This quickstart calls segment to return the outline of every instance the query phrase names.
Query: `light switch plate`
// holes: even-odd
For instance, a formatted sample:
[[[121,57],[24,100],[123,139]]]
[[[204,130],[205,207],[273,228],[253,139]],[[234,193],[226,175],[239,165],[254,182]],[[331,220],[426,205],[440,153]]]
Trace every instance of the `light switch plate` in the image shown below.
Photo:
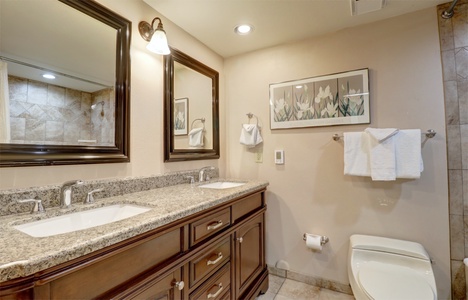
[[[256,152],[255,155],[255,162],[258,163],[262,163],[263,161],[263,153],[259,151],[260,152]]]
[[[275,150],[275,164],[281,165],[279,164],[284,164],[284,150]]]

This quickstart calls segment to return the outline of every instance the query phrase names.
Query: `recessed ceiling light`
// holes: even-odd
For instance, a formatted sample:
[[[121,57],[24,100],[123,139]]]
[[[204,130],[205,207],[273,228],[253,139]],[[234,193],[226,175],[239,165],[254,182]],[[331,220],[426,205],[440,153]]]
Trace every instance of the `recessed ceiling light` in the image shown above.
[[[244,24],[236,26],[234,30],[237,34],[242,35],[246,35],[253,31],[253,26],[247,24]]]
[[[44,74],[41,76],[47,79],[55,79],[56,77],[54,75],[50,74],[46,74],[48,73]]]

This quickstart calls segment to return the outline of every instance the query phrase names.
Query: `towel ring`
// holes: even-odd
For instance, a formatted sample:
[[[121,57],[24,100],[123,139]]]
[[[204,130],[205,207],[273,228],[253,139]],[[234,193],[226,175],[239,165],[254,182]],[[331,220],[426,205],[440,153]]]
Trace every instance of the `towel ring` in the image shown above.
[[[193,126],[196,121],[201,121],[203,125],[203,129],[205,129],[205,118],[196,118],[198,119],[194,119],[191,124],[191,129],[193,129]]]
[[[249,123],[250,125],[250,121],[254,116],[256,119],[256,124],[258,127],[258,117],[251,113],[248,113],[246,114],[249,119]]]

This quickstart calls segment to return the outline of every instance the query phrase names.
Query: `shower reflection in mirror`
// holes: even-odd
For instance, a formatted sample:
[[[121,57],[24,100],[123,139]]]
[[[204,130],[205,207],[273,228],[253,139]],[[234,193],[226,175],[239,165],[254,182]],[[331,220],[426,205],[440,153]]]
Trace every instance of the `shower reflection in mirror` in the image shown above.
[[[115,137],[115,96],[113,87],[104,85],[33,65],[4,57],[0,57],[0,143],[31,144],[78,145],[90,145],[113,146]],[[28,74],[36,73],[35,77],[28,76],[22,77],[19,69],[29,69]],[[53,74],[55,78],[43,78],[44,73]]]

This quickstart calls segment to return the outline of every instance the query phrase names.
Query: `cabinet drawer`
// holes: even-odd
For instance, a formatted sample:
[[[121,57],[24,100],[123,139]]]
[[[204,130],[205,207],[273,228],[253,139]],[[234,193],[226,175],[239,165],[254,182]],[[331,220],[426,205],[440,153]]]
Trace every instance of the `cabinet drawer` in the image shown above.
[[[218,232],[227,227],[231,224],[230,215],[230,208],[226,208],[216,213],[214,213],[195,222],[190,224],[190,233],[191,231],[190,240],[190,245],[192,246],[196,244],[206,238]]]
[[[172,273],[156,281],[151,283],[147,288],[140,289],[140,290],[124,297],[115,297],[112,299],[132,299],[136,300],[149,299],[182,299],[182,289],[178,289],[176,286],[176,282],[181,282],[181,270],[177,270]]]
[[[259,193],[250,196],[240,201],[239,201],[232,205],[232,219],[234,223],[246,215],[258,208],[262,207],[262,195],[263,194]]]
[[[230,259],[231,242],[230,236],[221,242],[215,247],[202,252],[202,254],[196,258],[190,261],[190,287],[194,286],[198,281],[202,279],[210,273],[212,273]]]
[[[194,292],[190,296],[190,300],[205,299],[210,299],[219,300],[225,298],[226,294],[230,291],[230,263],[228,262],[214,275],[210,279]]]
[[[69,274],[50,283],[50,291],[51,299],[88,299],[93,298],[113,288],[152,267],[180,253],[181,249],[180,243],[181,237],[181,230],[178,228],[174,230],[124,251]]]

